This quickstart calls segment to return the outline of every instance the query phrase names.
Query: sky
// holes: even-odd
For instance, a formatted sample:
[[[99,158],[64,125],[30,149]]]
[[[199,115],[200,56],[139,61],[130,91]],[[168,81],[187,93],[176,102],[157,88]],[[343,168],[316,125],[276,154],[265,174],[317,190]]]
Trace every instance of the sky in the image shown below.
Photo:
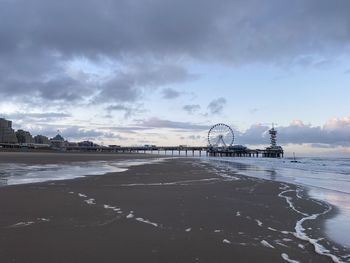
[[[325,155],[350,156],[350,15],[350,0],[217,0],[60,0],[0,0],[0,116],[12,120],[14,128],[29,130],[33,135],[42,134],[51,137],[58,132],[69,141],[92,140],[99,144],[134,145],[152,144],[161,145],[207,145],[207,132],[215,123],[227,123],[235,132],[235,144],[243,144],[252,147],[266,147],[269,143],[268,130],[273,122],[278,132],[277,142],[283,146],[288,154],[295,152],[300,155],[321,156]]]

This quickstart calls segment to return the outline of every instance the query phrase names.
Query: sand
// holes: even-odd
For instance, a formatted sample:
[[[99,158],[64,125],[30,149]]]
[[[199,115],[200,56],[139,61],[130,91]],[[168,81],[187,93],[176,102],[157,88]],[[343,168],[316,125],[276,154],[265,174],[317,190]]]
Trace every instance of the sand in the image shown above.
[[[168,159],[160,163],[133,167],[126,172],[61,181],[4,187],[0,188],[0,262],[19,262],[32,263],[63,262],[67,263],[92,262],[287,262],[285,257],[302,262],[332,262],[329,257],[318,255],[307,241],[301,241],[293,235],[295,224],[301,217],[290,208],[284,198],[278,197],[282,188],[296,190],[296,186],[246,177],[227,171],[220,171],[195,159]],[[15,158],[18,162],[45,163],[90,160],[101,160],[98,158],[136,158],[131,155],[114,155],[78,154],[74,155],[56,154],[40,156],[27,154]],[[311,212],[319,212],[324,210],[324,206],[309,199],[299,199],[297,208]],[[11,155],[1,155],[1,162],[12,160]],[[294,190],[287,193],[291,198],[297,199]],[[314,228],[322,227],[322,221],[318,221]],[[233,176],[228,178],[219,176],[218,173]]]

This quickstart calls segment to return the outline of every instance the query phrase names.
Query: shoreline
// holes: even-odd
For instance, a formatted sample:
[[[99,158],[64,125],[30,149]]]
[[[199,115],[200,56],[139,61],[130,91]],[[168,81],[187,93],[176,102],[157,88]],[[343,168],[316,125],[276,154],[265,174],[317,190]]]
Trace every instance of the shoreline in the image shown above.
[[[315,159],[310,160],[306,159],[297,165],[291,164],[287,161],[281,160],[260,159],[253,163],[251,159],[228,159],[224,158],[216,159],[210,158],[210,161],[224,163],[231,166],[234,169],[238,167],[244,175],[271,180],[278,182],[284,182],[302,186],[306,188],[310,197],[317,200],[324,202],[338,209],[338,213],[333,217],[327,220],[324,228],[328,237],[332,238],[334,242],[336,242],[350,248],[350,238],[345,234],[350,227],[348,219],[350,215],[350,191],[349,193],[350,182],[347,176],[341,174],[348,174],[349,169],[337,160],[335,162],[323,159],[318,159],[315,163]]]
[[[82,243],[75,248],[85,249],[93,245],[98,247],[97,255],[90,255],[91,259],[82,255],[74,259],[70,257],[71,248],[61,252],[65,255],[65,262],[94,262],[92,258],[98,255],[111,263],[113,258],[106,258],[101,252],[117,256],[110,247],[109,242],[117,242],[129,255],[118,249],[124,263],[145,258],[152,262],[162,262],[195,261],[196,257],[182,245],[184,243],[197,253],[201,262],[212,262],[214,256],[222,258],[221,262],[227,262],[239,256],[245,256],[243,262],[255,262],[262,258],[270,262],[284,262],[288,259],[315,262],[332,262],[329,258],[316,254],[309,244],[293,237],[294,225],[300,216],[294,213],[282,198],[278,197],[284,186],[289,188],[288,197],[296,199],[300,210],[303,206],[310,211],[319,211],[321,205],[298,197],[298,186],[253,178],[210,166],[194,160],[179,158],[158,163],[131,167],[124,172],[78,178],[72,180],[52,181],[34,184],[0,187],[0,209],[5,215],[0,221],[0,234],[8,237],[11,244],[1,241],[0,246],[4,248],[0,254],[0,260],[6,251],[6,260],[15,254],[18,262],[58,262],[47,254],[42,258],[38,255],[39,251],[31,246],[34,251],[22,250],[14,253],[19,244],[30,242],[30,233],[39,239],[33,243],[39,243],[52,252],[43,242],[44,235],[50,233],[60,240],[51,244],[66,241],[71,234],[56,232],[55,227],[61,230],[68,229],[81,237],[80,228],[87,228],[89,233],[85,238],[98,236],[109,229],[117,235],[110,235],[100,244],[79,239]],[[312,222],[316,233],[323,229],[324,217]],[[131,256],[131,250],[137,244],[141,245],[140,254]],[[120,239],[126,239],[130,248],[122,244]],[[333,215],[336,211],[332,210],[325,217]],[[41,197],[53,200],[51,204]],[[129,234],[136,240],[130,240]],[[33,261],[24,261],[28,257]],[[183,249],[175,249],[174,245]]]

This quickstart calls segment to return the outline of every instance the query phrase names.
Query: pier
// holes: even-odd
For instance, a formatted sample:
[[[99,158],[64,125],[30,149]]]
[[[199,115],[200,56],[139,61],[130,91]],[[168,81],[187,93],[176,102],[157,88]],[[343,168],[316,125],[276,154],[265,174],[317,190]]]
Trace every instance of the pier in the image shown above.
[[[219,148],[196,146],[156,146],[152,147],[136,146],[122,146],[118,147],[96,146],[68,146],[61,149],[47,149],[44,151],[79,152],[90,152],[113,153],[137,153],[165,155],[173,156],[194,157],[210,156],[215,157],[253,157],[257,158],[260,157],[283,158],[283,149],[251,149],[245,148],[243,149],[236,146],[223,148]],[[17,144],[5,144],[0,144],[0,149],[8,150],[27,151],[40,151],[43,149],[35,148],[35,145],[27,145],[24,147]]]
[[[232,128],[225,124],[220,123],[213,126],[208,133],[208,146],[189,146],[185,145],[173,146],[158,146],[154,145],[134,146],[121,146],[117,145],[101,146],[88,141],[77,143],[70,143],[59,136],[59,140],[51,139],[50,144],[21,143],[0,143],[0,150],[11,151],[43,151],[48,152],[52,151],[67,152],[90,152],[113,153],[144,153],[173,156],[194,157],[208,156],[215,157],[248,157],[257,158],[261,157],[270,158],[283,158],[284,154],[283,148],[277,145],[276,136],[277,138],[277,132],[273,127],[269,130],[270,138],[270,146],[263,149],[249,149],[248,147],[241,145],[233,145],[234,139],[234,134]]]

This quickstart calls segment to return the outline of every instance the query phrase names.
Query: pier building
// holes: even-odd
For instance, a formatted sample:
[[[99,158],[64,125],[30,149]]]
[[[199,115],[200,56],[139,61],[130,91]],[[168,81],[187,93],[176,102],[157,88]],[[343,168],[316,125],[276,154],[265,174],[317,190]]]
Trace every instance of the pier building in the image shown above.
[[[269,131],[270,137],[270,146],[263,149],[249,149],[248,147],[241,145],[233,145],[234,139],[234,134],[232,128],[225,124],[220,123],[215,125],[209,130],[208,135],[208,147],[207,151],[209,156],[222,157],[257,157],[278,158],[282,158],[284,154],[283,148],[277,145],[277,130],[274,128],[274,124]]]

